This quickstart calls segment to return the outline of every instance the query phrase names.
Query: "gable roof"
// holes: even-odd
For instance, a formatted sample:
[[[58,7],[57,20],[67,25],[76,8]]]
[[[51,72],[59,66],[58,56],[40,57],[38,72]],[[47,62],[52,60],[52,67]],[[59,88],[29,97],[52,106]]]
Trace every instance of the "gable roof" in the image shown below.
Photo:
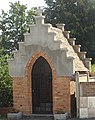
[[[76,53],[72,45],[71,46],[67,38],[64,36],[63,31],[57,28],[53,27],[51,27],[51,32],[57,33],[56,34],[56,40],[60,41],[59,40],[62,42],[62,43],[60,47],[63,48],[69,49],[68,50],[68,56],[76,58],[74,59],[75,65],[75,71],[89,71],[85,66],[83,62],[78,55],[78,53]]]
[[[24,42],[19,42],[19,50],[14,52],[14,58],[8,61],[9,63],[9,72],[11,76],[25,76],[26,66],[26,65],[30,58],[33,54],[34,53],[41,50],[45,52],[51,59],[51,61],[53,61],[57,74],[58,75],[62,76],[63,75],[72,75],[77,71],[83,72],[89,71],[89,70],[91,63],[90,59],[88,58],[86,58],[85,52],[81,52],[80,50],[80,46],[79,45],[75,45],[75,41],[74,38],[70,38],[69,36],[69,32],[64,30],[64,26],[61,26],[58,28],[53,27],[51,24],[45,24],[44,21],[44,16],[36,16],[35,18],[36,20],[36,24],[32,25],[30,25],[30,33],[25,33],[24,36],[25,37]]]

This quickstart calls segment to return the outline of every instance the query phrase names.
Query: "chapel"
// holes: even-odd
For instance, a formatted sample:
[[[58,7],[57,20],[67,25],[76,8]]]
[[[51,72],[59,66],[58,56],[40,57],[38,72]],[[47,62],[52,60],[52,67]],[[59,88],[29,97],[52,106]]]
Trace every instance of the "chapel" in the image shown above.
[[[18,51],[14,51],[14,58],[8,60],[9,66],[9,73],[13,80],[13,100],[14,108],[20,110],[24,115],[41,114],[47,114],[66,113],[66,112],[73,115],[82,116],[83,112],[87,109],[83,109],[81,108],[85,108],[80,106],[81,102],[81,99],[83,102],[84,97],[88,97],[89,96],[85,93],[86,89],[82,88],[83,84],[85,87],[84,82],[88,82],[89,73],[91,69],[91,60],[90,58],[86,58],[86,52],[80,51],[81,45],[76,45],[75,42],[76,38],[70,38],[70,31],[66,31],[64,28],[65,24],[57,24],[57,27],[53,27],[52,25],[48,23],[44,23],[44,18],[46,17],[41,14],[37,15],[39,16],[35,16],[35,24],[31,25],[30,26],[30,32],[24,34],[24,42],[19,42],[19,49]],[[82,98],[83,95],[83,100]]]

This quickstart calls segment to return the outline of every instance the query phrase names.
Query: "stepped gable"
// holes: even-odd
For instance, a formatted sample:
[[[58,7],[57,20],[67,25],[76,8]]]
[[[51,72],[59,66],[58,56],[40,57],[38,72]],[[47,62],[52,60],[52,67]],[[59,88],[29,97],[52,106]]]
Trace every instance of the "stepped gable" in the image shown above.
[[[87,58],[86,57],[86,52],[80,52],[80,49],[81,45],[75,45],[75,38],[69,38],[69,35],[70,31],[65,31],[64,28],[65,24],[58,24],[58,28],[53,27],[51,24],[44,24],[44,20],[45,16],[37,16],[35,17],[36,21],[36,25],[35,26],[43,25],[41,26],[47,28],[48,36],[53,36],[54,38],[54,40],[53,41],[47,40],[49,41],[45,40],[46,41],[48,41],[44,43],[44,48],[47,44],[48,46],[49,47],[53,47],[53,48],[49,48],[54,50],[56,48],[61,50],[64,50],[62,49],[67,50],[67,57],[71,57],[74,58],[75,66],[75,71],[90,71],[91,67],[91,59]],[[31,33],[33,28],[34,28],[33,25],[31,27],[30,25],[31,30],[30,34]],[[52,44],[50,43],[55,42],[53,43],[54,45],[54,46],[51,46]],[[58,46],[56,47],[54,49],[54,47],[55,46]],[[37,44],[39,44],[38,42]]]
[[[64,28],[64,24],[62,25],[58,25],[57,24],[58,28],[53,27],[51,24],[48,24],[44,23],[44,16],[35,16],[35,18],[36,24],[32,25],[30,25],[30,33],[25,33],[24,36],[25,37],[24,42],[19,42],[19,49],[18,51],[14,51],[14,58],[8,61],[9,63],[9,72],[11,76],[25,76],[26,66],[29,60],[34,53],[38,51],[43,51],[50,57],[53,62],[58,75],[72,75],[76,72],[74,71],[81,71],[83,72],[90,71],[91,67],[91,60],[90,58],[86,58],[86,52],[80,52],[80,45],[75,45],[75,38],[70,38],[69,35],[70,31],[65,31]],[[19,68],[19,72],[18,70]]]
[[[88,71],[88,70],[85,66],[83,62],[79,57],[77,53],[75,51],[72,45],[69,44],[68,39],[64,36],[63,31],[57,28],[53,27],[51,27],[51,31],[49,32],[52,32],[56,33],[56,37],[55,35],[56,41],[59,41],[59,39],[62,43],[60,47],[61,48],[66,48],[68,51],[68,56],[76,58],[74,59],[75,65],[75,71]]]

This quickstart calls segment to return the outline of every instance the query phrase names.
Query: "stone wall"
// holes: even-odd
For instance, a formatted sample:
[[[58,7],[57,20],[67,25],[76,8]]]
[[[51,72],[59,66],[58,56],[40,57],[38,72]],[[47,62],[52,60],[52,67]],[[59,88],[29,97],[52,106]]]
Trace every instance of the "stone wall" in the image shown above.
[[[84,82],[80,83],[80,118],[88,118],[95,117],[95,82]]]
[[[95,119],[95,97],[80,97],[80,118],[90,118],[94,117]]]

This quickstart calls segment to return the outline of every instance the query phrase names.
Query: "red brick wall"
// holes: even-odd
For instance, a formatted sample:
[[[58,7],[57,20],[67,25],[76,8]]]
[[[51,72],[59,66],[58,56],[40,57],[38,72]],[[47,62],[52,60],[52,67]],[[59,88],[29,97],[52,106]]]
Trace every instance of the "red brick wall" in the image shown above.
[[[14,108],[16,108],[16,109],[21,111],[26,114],[31,114],[31,107],[30,107],[32,103],[31,104],[30,99],[31,97],[29,95],[28,91],[28,87],[31,87],[27,85],[29,84],[27,84],[28,82],[26,78],[22,77],[16,77],[14,78],[13,79],[13,100]]]
[[[80,83],[82,87],[82,96],[87,97],[91,96],[95,96],[95,82],[83,82],[85,83]]]
[[[61,112],[61,111],[64,112],[69,112],[70,114],[70,83],[71,77],[65,76],[61,77],[57,77],[57,79],[58,80],[54,81],[54,97],[53,95],[54,99],[54,113]]]
[[[32,114],[32,94],[31,90],[32,88],[31,86],[32,82],[31,77],[32,79],[31,74],[31,72],[33,65],[37,59],[41,56],[45,58],[49,64],[52,70],[52,71],[53,80],[52,78],[53,83],[52,81],[53,92],[52,90],[53,94],[53,113],[59,112],[63,111],[61,112],[70,112],[70,83],[71,77],[65,76],[61,77],[57,77],[56,75],[56,71],[54,66],[49,56],[45,53],[41,51],[37,51],[39,52],[34,53],[30,59],[29,60],[26,66],[26,70],[25,77],[14,77],[13,80],[13,94],[14,106],[15,108],[20,110],[21,111],[25,114]]]
[[[53,83],[53,89],[54,87],[53,91],[54,89],[53,94],[53,113],[62,112],[69,112],[70,114],[70,79],[72,78],[68,77],[64,76],[66,77],[58,77]],[[16,77],[18,78],[14,78],[13,81],[13,94],[14,108],[15,108],[21,111],[25,114],[27,114],[27,115],[32,113],[32,92],[30,93],[29,94],[28,90],[30,86],[30,89],[32,89],[30,85],[29,87],[27,83],[28,80],[24,79],[26,78]]]

